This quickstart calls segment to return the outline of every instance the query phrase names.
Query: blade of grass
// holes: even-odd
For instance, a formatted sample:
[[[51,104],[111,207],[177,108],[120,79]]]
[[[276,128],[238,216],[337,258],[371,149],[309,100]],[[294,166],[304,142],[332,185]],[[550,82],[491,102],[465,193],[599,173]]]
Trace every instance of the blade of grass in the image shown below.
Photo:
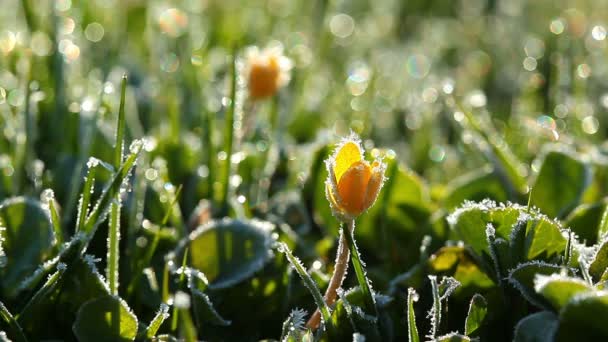
[[[291,251],[285,243],[279,242],[277,245],[277,250],[285,254],[288,260],[296,272],[297,272],[312,295],[321,313],[322,318],[328,329],[332,329],[332,324],[330,310],[323,298],[323,297],[316,284],[307,272],[299,260],[293,255]]]
[[[186,274],[185,270],[187,265],[188,252],[188,248],[185,248],[184,254],[181,267],[182,271],[179,278],[178,285],[178,291],[184,290],[186,286]],[[182,311],[178,307],[174,305],[173,310],[171,329],[172,332],[176,332],[178,324],[178,316]]]
[[[95,178],[96,168],[98,164],[98,160],[94,158],[90,158],[86,164],[87,170],[87,175],[86,175],[81,197],[78,207],[78,216],[76,226],[76,233],[82,230],[85,224],[87,215],[89,214],[89,207],[91,200],[91,196],[94,190],[94,182]]]
[[[420,340],[418,330],[416,324],[416,320],[414,307],[413,303],[418,300],[418,295],[413,288],[409,288],[408,291],[407,303],[408,329],[408,342],[419,342]]]
[[[21,327],[16,320],[8,310],[2,302],[0,302],[0,318],[5,321],[10,329],[11,334],[11,338],[18,342],[27,342],[27,339],[24,334]]]
[[[108,243],[106,275],[111,294],[116,295],[118,294],[119,270],[119,253],[120,231],[120,216],[121,208],[120,199],[118,198],[112,202],[110,214],[108,237]]]
[[[19,321],[20,317],[27,317],[30,313],[29,311],[41,302],[42,300],[51,295],[51,294],[57,287],[60,283],[61,278],[67,269],[64,264],[58,264],[57,271],[50,276],[45,283],[32,297],[24,307],[22,311],[15,318]]]
[[[115,168],[118,169],[122,162],[124,146],[125,130],[125,100],[127,80],[127,76],[125,73],[122,77],[121,88],[121,93],[119,109],[117,125],[116,133],[115,138],[114,163]]]
[[[142,149],[143,141],[135,141],[131,147],[131,154],[127,156],[122,166],[118,169],[109,185],[107,186],[91,212],[88,216],[84,225],[83,230],[85,233],[89,234],[89,238],[91,238],[99,224],[103,221],[104,215],[106,215],[112,201],[120,190],[125,180],[135,165],[138,157]]]
[[[121,205],[120,192],[117,192],[115,200],[111,204],[109,228],[108,233],[108,240],[107,262],[106,275],[111,294],[118,295],[119,277],[119,264],[120,252],[119,248],[120,240],[120,221]],[[117,170],[122,163],[125,131],[125,96],[126,92],[127,76],[123,74],[121,85],[121,94],[118,117],[117,127],[115,136],[116,140],[114,154],[114,166]]]
[[[163,323],[169,316],[169,305],[162,303],[157,313],[148,326],[145,331],[145,338],[152,339],[157,333]]]

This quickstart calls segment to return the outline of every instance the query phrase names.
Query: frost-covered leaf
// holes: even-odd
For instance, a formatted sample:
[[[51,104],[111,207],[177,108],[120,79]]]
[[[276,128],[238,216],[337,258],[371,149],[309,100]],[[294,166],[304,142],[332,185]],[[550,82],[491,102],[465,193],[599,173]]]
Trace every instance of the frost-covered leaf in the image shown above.
[[[222,219],[224,220],[211,221],[199,227],[180,243],[177,255],[180,255],[186,246],[189,250],[190,265],[204,273],[210,282],[208,287],[216,289],[229,287],[250,277],[267,263],[272,255],[271,249],[273,241],[270,233],[273,227],[270,223],[256,220],[244,220]]]
[[[359,287],[344,291],[339,288],[338,293],[340,299],[336,303],[335,308],[332,314],[332,322],[338,335],[332,337],[347,340],[353,332],[358,332],[364,335],[372,341],[376,341],[380,339],[380,333],[378,329],[378,319],[370,315],[363,311],[364,301],[362,292]]]
[[[588,165],[580,160],[571,152],[561,149],[548,149],[543,152],[539,158],[541,164],[540,169],[532,186],[531,205],[539,208],[542,212],[551,217],[563,217],[569,213],[579,202],[585,190],[591,181],[591,171]]]
[[[518,342],[549,342],[553,341],[553,336],[557,327],[558,322],[557,317],[555,314],[549,311],[541,311],[525,317],[518,322],[515,328],[513,341]]]
[[[480,202],[466,202],[459,208],[452,213],[447,219],[450,226],[457,234],[473,251],[479,255],[485,254],[489,256],[490,252],[486,239],[485,229],[490,222],[495,230],[496,237],[505,239],[509,238],[513,226],[517,221],[523,208],[517,205],[507,205],[501,204],[488,200],[484,200]]]
[[[303,335],[307,334],[310,331],[304,327],[306,321],[307,311],[300,309],[295,309],[291,311],[288,317],[283,324],[281,337],[280,341],[284,342],[287,341],[299,341],[303,339]]]
[[[576,207],[568,216],[565,221],[565,226],[570,228],[578,236],[581,241],[585,240],[588,245],[594,244],[598,239],[599,228],[602,216],[607,207],[605,203],[601,202],[600,203],[586,204],[582,204]]]
[[[530,302],[535,305],[542,308],[549,308],[550,306],[546,300],[535,291],[534,285],[534,281],[537,274],[544,275],[550,275],[556,273],[560,273],[563,268],[558,265],[550,264],[542,262],[527,262],[529,263],[522,264],[512,270],[509,275],[508,280],[515,288],[519,290],[524,297]]]
[[[608,268],[608,239],[601,244],[594,257],[593,260],[589,266],[589,273],[595,283],[599,281]]]
[[[565,305],[560,312],[559,325],[555,337],[555,341],[604,341],[608,340],[608,324],[606,324],[606,317],[608,317],[608,292],[604,291],[598,291],[587,293],[576,296]]]
[[[491,201],[485,200],[479,203],[467,202],[448,217],[450,226],[465,243],[477,254],[482,257],[490,264],[495,264],[491,256],[490,247],[486,238],[485,230],[489,223],[493,226],[496,241],[503,240],[509,244],[510,256],[503,259],[509,259],[513,262],[540,259],[548,260],[564,251],[567,241],[562,232],[562,228],[559,222],[550,219],[536,210],[527,208],[517,204],[497,204]]]
[[[169,306],[163,303],[162,303],[158,311],[155,316],[152,320],[150,324],[146,328],[145,333],[145,337],[149,339],[153,338],[157,333],[160,327],[166,319],[170,316],[168,312],[169,312]]]
[[[208,323],[221,326],[228,326],[232,323],[230,321],[223,318],[216,310],[213,305],[209,296],[202,292],[196,289],[191,289],[192,293],[192,301],[193,309],[198,328]]]
[[[587,292],[592,291],[592,289],[586,282],[579,278],[568,277],[557,274],[553,274],[549,276],[537,275],[534,281],[536,292],[542,295],[553,307],[557,312],[572,298],[576,295]]]
[[[467,317],[465,323],[465,335],[470,335],[476,333],[484,322],[488,310],[487,306],[487,302],[483,296],[479,294],[475,294],[471,300]]]
[[[15,290],[19,288],[19,284],[31,274],[46,259],[51,255],[53,246],[55,240],[53,228],[48,211],[41,206],[40,202],[22,197],[6,199],[0,206],[0,282],[2,288],[9,297],[13,297],[17,295]]]
[[[73,326],[73,332],[80,341],[106,340],[104,341],[133,341],[136,337],[138,326],[137,318],[131,311],[127,304],[120,298],[109,295],[93,299],[83,304],[78,313]]]

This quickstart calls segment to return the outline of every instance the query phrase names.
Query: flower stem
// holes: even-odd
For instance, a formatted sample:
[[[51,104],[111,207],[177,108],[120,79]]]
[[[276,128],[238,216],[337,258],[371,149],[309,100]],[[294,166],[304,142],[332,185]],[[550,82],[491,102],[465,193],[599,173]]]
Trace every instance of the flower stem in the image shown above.
[[[345,235],[348,246],[352,255],[352,261],[359,285],[362,291],[365,303],[365,308],[368,313],[372,313],[378,316],[377,312],[376,303],[372,293],[371,286],[365,272],[364,265],[362,261],[353,237],[353,232],[355,223],[353,219],[349,224],[349,229],[347,230]]]
[[[336,256],[334,271],[324,296],[325,301],[329,307],[336,301],[337,295],[337,289],[341,287],[342,284],[347,272],[350,253],[348,247],[345,236],[344,229],[340,228],[340,233],[339,244]],[[320,322],[320,313],[318,309],[311,317],[307,323],[307,326],[312,329],[316,329]],[[354,220],[349,223],[348,230],[352,231],[354,228]]]

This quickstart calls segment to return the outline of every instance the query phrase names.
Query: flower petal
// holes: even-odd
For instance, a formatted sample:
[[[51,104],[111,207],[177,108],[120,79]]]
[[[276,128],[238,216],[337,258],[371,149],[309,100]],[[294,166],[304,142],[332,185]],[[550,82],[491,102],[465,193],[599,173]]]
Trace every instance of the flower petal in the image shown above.
[[[384,167],[381,166],[384,164],[379,164],[378,166],[373,168],[371,176],[368,183],[364,200],[363,206],[365,210],[372,206],[374,203],[383,185],[385,177],[384,176]],[[375,161],[373,165],[377,165]]]
[[[358,142],[348,140],[340,146],[335,154],[333,166],[335,176],[337,181],[340,181],[342,176],[353,164],[362,160],[362,152]]]
[[[343,210],[354,216],[358,215],[366,209],[364,205],[367,192],[368,184],[370,180],[372,172],[370,165],[364,161],[358,161],[353,164],[343,174],[338,183],[338,193],[340,197],[341,203],[340,203]]]

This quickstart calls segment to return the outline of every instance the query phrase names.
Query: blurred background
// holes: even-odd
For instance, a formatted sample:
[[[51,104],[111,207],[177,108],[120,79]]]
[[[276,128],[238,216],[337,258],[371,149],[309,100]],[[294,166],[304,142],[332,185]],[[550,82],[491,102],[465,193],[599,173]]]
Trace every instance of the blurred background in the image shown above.
[[[288,140],[300,143],[312,142],[324,133],[342,135],[352,130],[382,146],[391,148],[416,171],[433,180],[445,181],[446,173],[469,169],[479,161],[462,146],[473,140],[457,128],[462,116],[454,113],[454,105],[468,107],[482,120],[492,125],[517,156],[528,162],[544,140],[570,141],[574,136],[580,144],[601,142],[606,134],[606,111],[608,100],[606,89],[606,13],[608,1],[493,1],[489,0],[435,1],[351,1],[329,0],[301,1],[274,0],[262,1],[150,1],[4,0],[0,17],[0,106],[5,141],[19,135],[17,115],[29,105],[39,121],[47,122],[48,130],[37,132],[43,153],[39,158],[49,164],[49,151],[79,145],[75,128],[60,131],[59,126],[82,116],[112,122],[119,79],[123,73],[129,74],[129,129],[132,135],[171,135],[177,129],[196,151],[207,112],[222,117],[227,89],[226,75],[233,47],[282,45],[295,66],[291,83],[281,96],[281,121]],[[268,110],[262,105],[244,116],[249,141],[261,142],[258,147],[264,148],[264,136],[254,136]],[[65,141],[51,143],[45,138],[59,135]],[[31,103],[25,103],[26,93],[31,92]]]

